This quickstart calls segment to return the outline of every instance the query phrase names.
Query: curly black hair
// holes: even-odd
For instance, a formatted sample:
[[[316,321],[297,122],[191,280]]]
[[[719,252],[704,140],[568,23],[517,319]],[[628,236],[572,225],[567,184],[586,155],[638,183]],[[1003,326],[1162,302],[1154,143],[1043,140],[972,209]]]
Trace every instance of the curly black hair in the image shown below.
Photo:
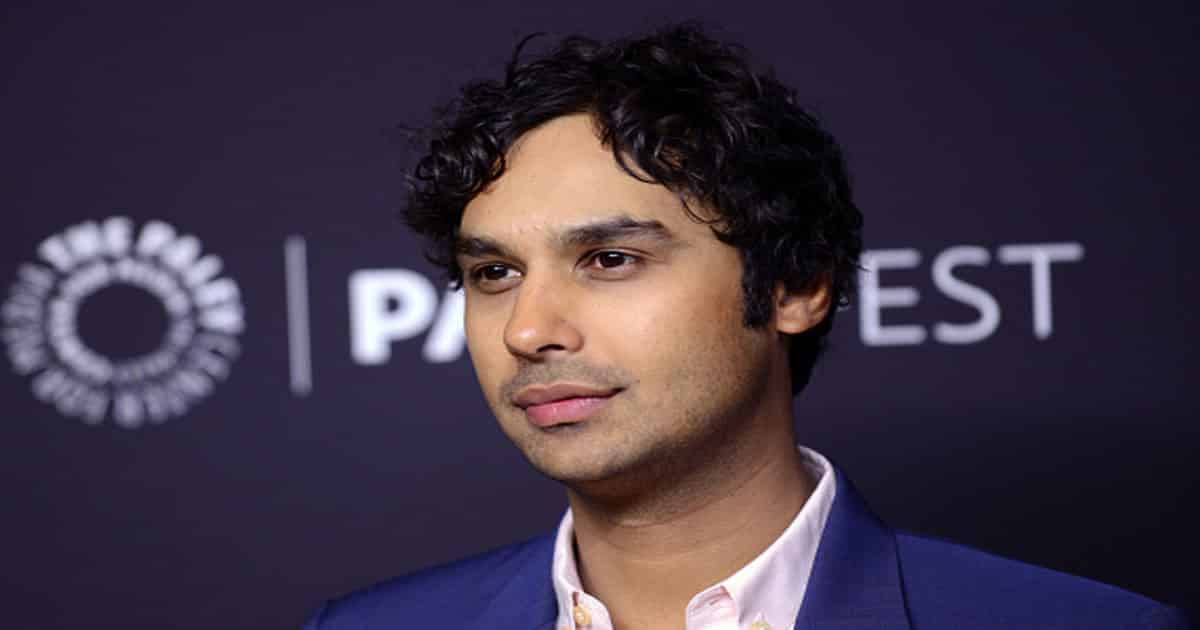
[[[409,226],[432,241],[428,259],[446,270],[452,283],[460,284],[463,276],[455,258],[455,244],[465,204],[505,171],[505,154],[519,137],[551,119],[580,112],[592,115],[603,145],[610,147],[616,162],[633,177],[661,184],[679,195],[692,219],[708,223],[718,239],[740,250],[743,263],[744,323],[751,328],[766,325],[772,313],[772,289],[780,283],[799,292],[827,282],[834,306],[821,324],[790,340],[789,356],[794,393],[805,386],[838,307],[846,305],[854,288],[861,245],[862,214],[854,204],[841,149],[813,116],[798,105],[795,92],[768,73],[753,72],[741,47],[715,41],[693,22],[666,28],[645,37],[604,42],[578,36],[567,37],[547,54],[526,61],[521,54],[530,37],[518,44],[502,81],[481,80],[464,86],[461,97],[439,111],[438,121],[429,131],[428,150],[409,177],[410,195],[402,217]],[[694,199],[710,211],[703,218],[687,201]]]

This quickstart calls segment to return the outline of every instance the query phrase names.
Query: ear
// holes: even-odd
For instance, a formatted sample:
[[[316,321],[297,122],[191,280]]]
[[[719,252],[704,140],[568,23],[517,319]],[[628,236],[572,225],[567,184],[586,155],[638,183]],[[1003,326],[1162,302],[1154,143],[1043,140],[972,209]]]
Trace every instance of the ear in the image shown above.
[[[781,283],[776,286],[773,293],[775,327],[778,332],[788,334],[799,334],[815,326],[824,320],[831,306],[830,274],[822,274],[811,282],[803,290],[789,290]]]

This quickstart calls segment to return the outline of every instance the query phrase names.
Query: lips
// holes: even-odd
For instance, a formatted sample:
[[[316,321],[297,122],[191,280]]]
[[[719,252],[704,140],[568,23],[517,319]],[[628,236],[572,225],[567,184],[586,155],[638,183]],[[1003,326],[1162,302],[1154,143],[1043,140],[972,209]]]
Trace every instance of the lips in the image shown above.
[[[584,385],[559,383],[546,386],[532,386],[521,390],[513,398],[513,403],[524,410],[531,423],[543,428],[563,424],[577,423],[587,419],[608,404],[609,400],[621,390],[596,388]]]

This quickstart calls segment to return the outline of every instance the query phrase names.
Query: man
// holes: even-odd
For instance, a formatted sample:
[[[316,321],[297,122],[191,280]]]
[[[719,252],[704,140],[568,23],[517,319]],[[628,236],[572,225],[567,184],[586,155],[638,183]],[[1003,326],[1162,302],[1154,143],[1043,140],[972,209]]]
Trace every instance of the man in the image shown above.
[[[504,432],[540,472],[564,484],[570,508],[554,534],[385,583],[328,603],[311,618],[309,628],[779,629],[798,628],[1183,628],[1178,612],[1111,587],[890,530],[871,515],[844,475],[818,453],[795,445],[792,398],[804,386],[837,310],[853,289],[862,225],[835,142],[775,79],[751,72],[739,52],[685,25],[639,39],[605,44],[571,37],[545,57],[511,64],[503,82],[474,83],[444,121],[416,171],[407,222],[434,242],[431,257],[465,287],[467,344],[481,387]]]

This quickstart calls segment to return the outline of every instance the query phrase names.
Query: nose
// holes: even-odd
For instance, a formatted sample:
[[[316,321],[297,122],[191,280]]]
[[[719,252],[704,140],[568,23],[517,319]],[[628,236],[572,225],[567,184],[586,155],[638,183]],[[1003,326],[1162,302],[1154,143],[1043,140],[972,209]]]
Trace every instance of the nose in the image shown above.
[[[571,322],[570,314],[571,292],[548,279],[527,276],[522,282],[504,331],[504,341],[509,351],[516,356],[533,361],[543,361],[558,353],[570,353],[578,351],[583,346],[583,337],[579,329]]]

